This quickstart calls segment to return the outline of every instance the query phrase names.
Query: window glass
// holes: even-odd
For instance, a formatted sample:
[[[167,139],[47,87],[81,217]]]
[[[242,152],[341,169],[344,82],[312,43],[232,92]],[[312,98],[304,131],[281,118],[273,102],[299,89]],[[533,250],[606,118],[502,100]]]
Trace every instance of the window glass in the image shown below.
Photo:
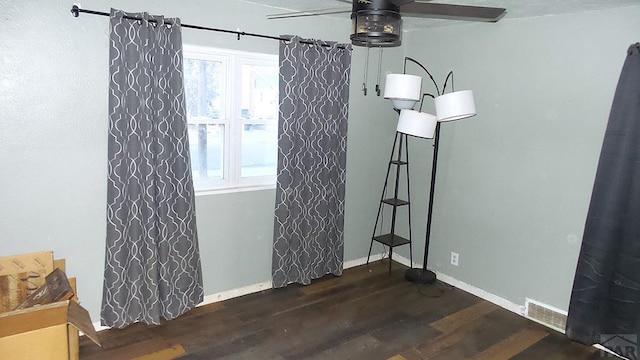
[[[195,191],[203,191],[236,188],[240,189],[266,185],[274,186],[277,166],[278,96],[278,71],[277,56],[185,45],[184,50],[184,78],[191,161]]]
[[[185,59],[184,65],[185,98],[187,115],[189,119],[200,120],[204,118],[209,119],[221,119],[225,117],[225,80],[224,67],[222,61],[215,61],[196,59]]]
[[[222,180],[224,177],[224,151],[225,125],[199,124],[189,124],[188,128],[191,162],[195,189],[201,189],[214,186],[210,180]]]
[[[278,96],[278,71],[277,67],[258,64],[243,64],[241,68],[241,98],[240,117],[244,122],[242,134],[241,157],[241,178],[275,175],[277,168],[277,140]]]
[[[275,175],[277,168],[277,124],[245,124],[242,135],[242,150],[241,177],[249,177]]]

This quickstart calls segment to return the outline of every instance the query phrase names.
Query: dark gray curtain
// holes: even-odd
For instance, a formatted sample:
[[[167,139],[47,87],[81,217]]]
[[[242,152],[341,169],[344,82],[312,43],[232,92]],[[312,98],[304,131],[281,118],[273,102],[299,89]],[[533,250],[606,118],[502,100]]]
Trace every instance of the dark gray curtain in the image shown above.
[[[586,223],[570,304],[566,332],[570,338],[588,344],[600,343],[617,351],[618,343],[632,340],[640,334],[640,43],[629,48],[616,90],[605,135]]]
[[[351,45],[328,44],[324,47],[293,36],[289,42],[280,42],[280,102],[278,152],[278,164],[272,264],[273,287],[283,287],[291,283],[309,284],[312,280],[328,274],[341,275],[343,268],[343,243],[345,180],[348,104],[350,76]]]
[[[182,71],[182,47],[180,19],[171,19],[168,25],[162,16],[150,16],[146,13],[128,14],[112,9],[110,36],[110,77],[108,155],[107,226],[105,273],[101,319],[103,325],[120,328],[139,321],[157,325],[161,319],[172,319],[191,309],[203,299],[202,279],[195,218],[194,193],[190,166]],[[140,21],[125,19],[124,16],[142,17]]]

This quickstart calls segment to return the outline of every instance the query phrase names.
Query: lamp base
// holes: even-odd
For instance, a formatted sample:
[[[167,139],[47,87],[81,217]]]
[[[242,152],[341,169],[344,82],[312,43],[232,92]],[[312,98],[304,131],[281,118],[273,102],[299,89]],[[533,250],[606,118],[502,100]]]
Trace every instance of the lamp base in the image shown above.
[[[424,270],[421,268],[411,268],[406,270],[405,275],[405,279],[411,282],[421,284],[433,284],[436,280],[436,274],[433,272],[428,270]]]

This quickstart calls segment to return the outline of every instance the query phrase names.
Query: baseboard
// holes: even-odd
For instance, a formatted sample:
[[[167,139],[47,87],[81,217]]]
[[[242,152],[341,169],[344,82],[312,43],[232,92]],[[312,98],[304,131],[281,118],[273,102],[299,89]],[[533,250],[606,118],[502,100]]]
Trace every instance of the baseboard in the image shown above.
[[[363,257],[361,258],[344,262],[343,267],[345,269],[351,268],[367,264],[367,257]],[[378,261],[384,258],[382,253],[380,254],[374,254],[370,256],[369,261],[370,262]]]
[[[413,263],[412,265],[409,259],[403,256],[396,254],[393,257],[393,261],[395,261],[399,263],[408,267],[421,267],[421,264]]]
[[[490,302],[503,308],[519,315],[524,316],[524,306],[513,303],[508,300],[496,295],[476,287],[458,280],[450,276],[437,271],[435,272],[438,279],[446,283],[485,300]]]
[[[610,350],[599,344],[592,345],[597,349],[601,351],[601,358],[612,358],[616,357],[625,360],[631,360],[628,358],[620,355]],[[607,356],[603,354],[607,353],[611,356]]]
[[[271,280],[262,282],[250,285],[221,292],[208,295],[205,296],[203,302],[202,302],[196,306],[198,307],[242,296],[258,292],[272,288],[272,284]]]
[[[97,333],[104,330],[108,330],[112,328],[108,326],[104,326],[99,323],[101,322],[94,322],[93,325]],[[84,335],[84,333],[80,331],[80,335]]]

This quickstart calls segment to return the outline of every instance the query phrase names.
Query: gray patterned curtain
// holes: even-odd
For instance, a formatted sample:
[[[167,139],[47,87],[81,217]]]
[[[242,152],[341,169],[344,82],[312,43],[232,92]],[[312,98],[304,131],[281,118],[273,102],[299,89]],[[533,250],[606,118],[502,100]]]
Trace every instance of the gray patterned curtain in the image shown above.
[[[181,28],[179,19],[170,19],[166,24],[163,16],[150,16],[146,13],[130,14],[111,9],[110,36],[110,74],[108,158],[107,226],[105,273],[101,319],[103,325],[120,328],[139,321],[150,324],[158,324],[161,319],[172,319],[191,309],[203,299],[202,279],[195,218],[194,193],[191,174],[183,89]],[[125,16],[143,18],[139,20],[126,19]]]
[[[280,43],[280,103],[278,151],[278,162],[272,267],[272,279],[274,288],[283,287],[291,283],[309,284],[312,280],[328,274],[341,275],[343,268],[343,237],[348,105],[351,55],[351,45],[309,43],[293,36],[290,41]]]

